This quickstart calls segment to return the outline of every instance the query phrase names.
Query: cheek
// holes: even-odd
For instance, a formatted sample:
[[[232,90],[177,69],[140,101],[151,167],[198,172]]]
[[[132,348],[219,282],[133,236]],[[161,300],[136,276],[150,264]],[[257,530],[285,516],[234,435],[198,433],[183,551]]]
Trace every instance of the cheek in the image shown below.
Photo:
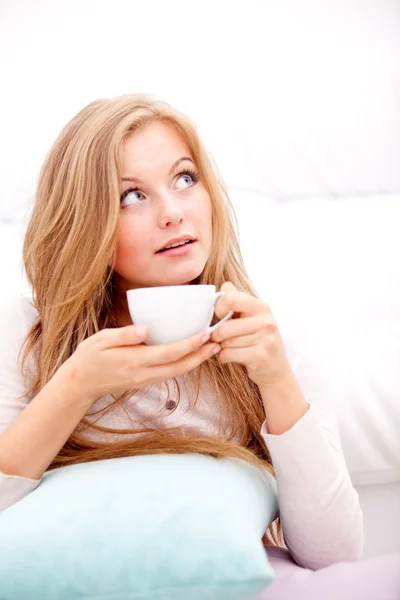
[[[126,220],[121,219],[119,223],[117,232],[116,255],[115,268],[118,272],[118,267],[123,267],[125,263],[132,263],[132,256],[139,256],[140,238],[139,232],[136,232],[134,226]]]
[[[207,206],[206,210],[204,212],[202,221],[202,230],[208,233],[209,241],[211,244],[212,230],[212,211],[211,200],[209,200],[206,206]]]
[[[190,220],[198,226],[200,230],[204,231],[208,231],[211,229],[212,219],[212,205],[211,200],[209,196],[205,190],[198,198],[198,202],[193,205],[187,215]]]

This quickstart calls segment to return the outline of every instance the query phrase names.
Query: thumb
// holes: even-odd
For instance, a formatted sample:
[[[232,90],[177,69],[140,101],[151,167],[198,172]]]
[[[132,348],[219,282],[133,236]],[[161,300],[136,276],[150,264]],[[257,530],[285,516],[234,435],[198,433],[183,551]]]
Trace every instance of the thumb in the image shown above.
[[[229,292],[229,291],[233,291],[237,289],[232,282],[228,281],[223,283],[220,289],[220,291]]]
[[[100,333],[106,334],[107,337],[104,337],[105,345],[109,347],[116,346],[127,346],[141,344],[148,334],[148,327],[144,325],[133,325],[135,324],[106,330]]]
[[[135,331],[136,336],[139,338],[144,338],[147,336],[148,330],[147,326],[145,325],[134,325]]]
[[[220,319],[227,315],[230,310],[231,310],[227,304],[225,298],[225,296],[221,296],[218,300],[215,307],[215,315]],[[233,291],[237,289],[232,283],[228,281],[223,283],[220,288],[220,291],[226,293]]]

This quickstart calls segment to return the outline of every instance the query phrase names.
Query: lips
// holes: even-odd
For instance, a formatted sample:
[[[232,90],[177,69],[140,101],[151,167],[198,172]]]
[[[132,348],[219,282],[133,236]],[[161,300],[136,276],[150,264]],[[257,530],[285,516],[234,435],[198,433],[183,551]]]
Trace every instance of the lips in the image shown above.
[[[171,248],[164,248],[162,249],[157,251],[157,253],[161,253],[165,252],[169,250],[174,250],[179,248],[183,248],[183,247],[191,244],[196,240],[190,240],[184,244],[182,244],[178,246]]]
[[[191,241],[195,241],[197,240],[190,235],[188,234],[184,234],[179,237],[173,238],[166,242],[156,253],[165,250],[166,246],[170,246],[170,245],[188,240]]]

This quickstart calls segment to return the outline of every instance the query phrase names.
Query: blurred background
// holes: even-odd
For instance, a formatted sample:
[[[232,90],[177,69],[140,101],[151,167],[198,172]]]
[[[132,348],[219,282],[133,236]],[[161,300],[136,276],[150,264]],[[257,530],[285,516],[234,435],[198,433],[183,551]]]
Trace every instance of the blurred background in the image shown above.
[[[0,0],[0,252],[2,293],[29,292],[21,267],[22,238],[32,204],[38,172],[48,149],[70,117],[94,99],[142,91],[161,97],[187,113],[194,120],[227,185],[237,213],[241,246],[248,271],[260,295],[270,304],[285,336],[302,351],[321,357],[332,368],[343,388],[337,403],[344,449],[354,483],[362,489],[364,508],[369,516],[366,555],[398,549],[400,514],[393,508],[400,498],[400,118],[400,2],[396,0],[204,0],[200,2],[149,0]],[[390,490],[377,498],[377,484]]]
[[[300,294],[304,275],[299,261],[310,260],[319,277],[343,257],[349,271],[343,275],[349,287],[379,255],[380,247],[397,254],[397,220],[391,211],[398,205],[400,143],[400,2],[396,0],[245,0],[205,0],[198,4],[178,0],[114,1],[76,0],[0,0],[0,78],[2,86],[0,120],[0,208],[1,250],[3,280],[11,286],[25,285],[19,270],[19,246],[34,193],[37,175],[46,153],[65,123],[91,100],[132,92],[154,93],[188,113],[197,125],[226,182],[239,217],[242,248],[250,270],[262,262],[263,269],[281,272],[285,260],[301,279],[292,281],[291,289]],[[349,304],[351,294],[338,293],[330,274],[323,293],[335,294],[335,302]],[[317,250],[323,239],[329,254],[322,257]],[[341,204],[351,197],[346,208],[348,218],[343,218]],[[272,294],[264,279],[261,292]],[[347,257],[348,244],[352,245],[352,258]],[[356,316],[362,307],[354,306]]]

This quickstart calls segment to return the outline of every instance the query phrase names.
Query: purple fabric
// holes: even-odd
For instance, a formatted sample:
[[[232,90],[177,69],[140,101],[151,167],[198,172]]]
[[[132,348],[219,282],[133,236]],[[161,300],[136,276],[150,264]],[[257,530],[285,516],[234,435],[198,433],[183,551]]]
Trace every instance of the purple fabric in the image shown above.
[[[357,562],[341,562],[319,570],[314,571],[300,567],[294,561],[287,550],[279,548],[266,548],[268,557],[276,575],[275,581],[255,600],[400,600],[400,554],[382,556],[361,560]]]

